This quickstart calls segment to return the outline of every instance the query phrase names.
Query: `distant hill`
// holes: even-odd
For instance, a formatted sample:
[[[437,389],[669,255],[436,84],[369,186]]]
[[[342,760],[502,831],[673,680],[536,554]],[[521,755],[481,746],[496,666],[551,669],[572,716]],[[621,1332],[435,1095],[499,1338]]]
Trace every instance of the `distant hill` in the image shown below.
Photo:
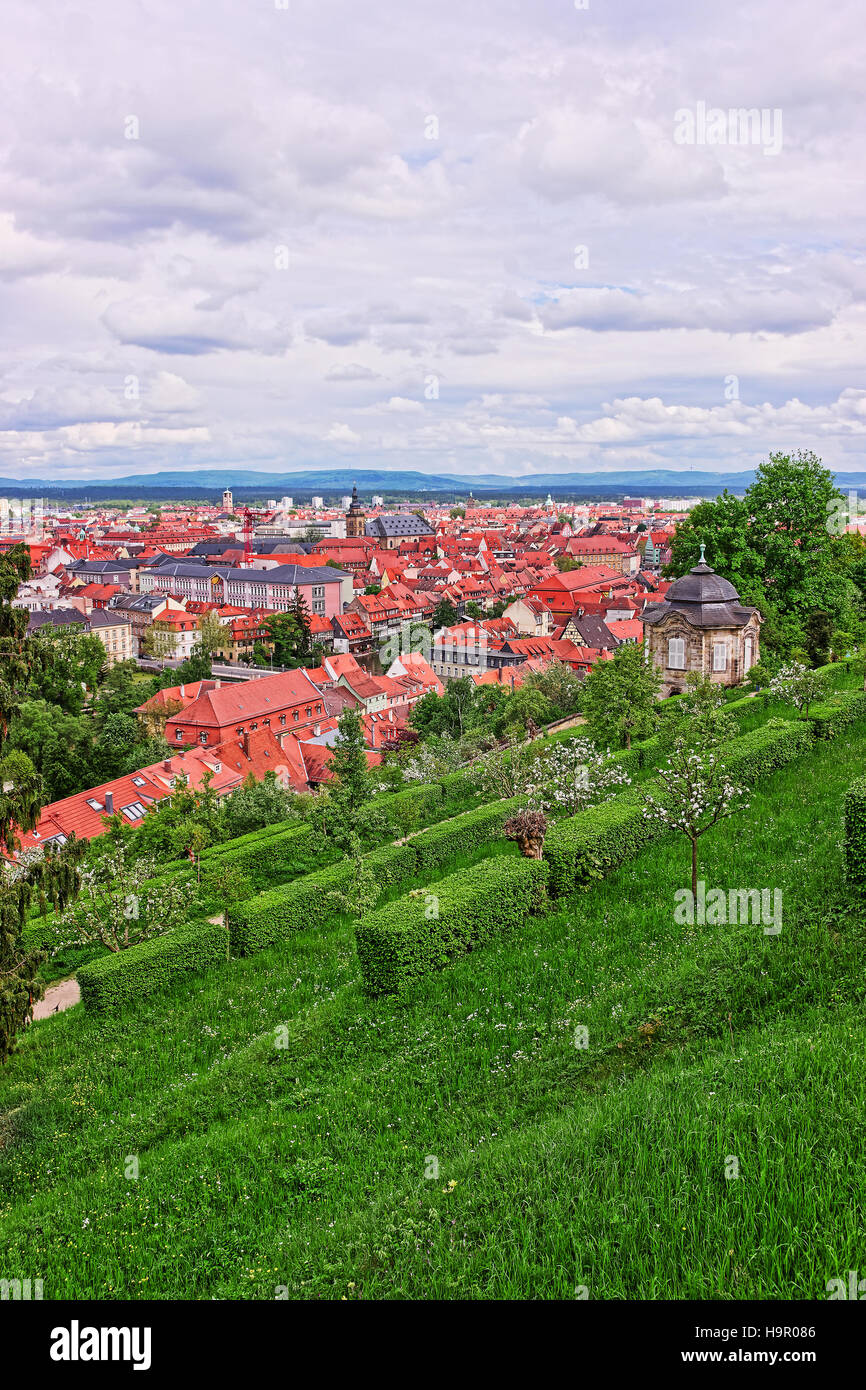
[[[399,496],[446,500],[453,499],[507,497],[567,496],[584,500],[646,495],[680,497],[713,496],[726,489],[742,494],[754,479],[754,471],[724,472],[657,470],[528,475],[518,478],[490,475],[465,477],[400,470],[336,469],[271,473],[233,469],[204,469],[184,472],[172,471],[102,480],[0,479],[0,495],[53,496],[59,500],[129,498],[164,500],[173,498],[210,499],[229,487],[241,498],[279,497],[287,493],[299,501],[317,493],[330,501],[357,486],[363,498],[375,492],[392,499]],[[866,473],[840,472],[835,476],[839,487],[866,489]]]

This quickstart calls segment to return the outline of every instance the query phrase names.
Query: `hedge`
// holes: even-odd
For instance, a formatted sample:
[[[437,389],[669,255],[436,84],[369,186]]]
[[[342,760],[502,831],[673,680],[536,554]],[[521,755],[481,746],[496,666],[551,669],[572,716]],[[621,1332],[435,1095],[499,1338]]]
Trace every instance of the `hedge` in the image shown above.
[[[322,926],[340,913],[340,908],[328,896],[335,892],[348,892],[355,868],[344,860],[228,908],[228,919],[232,955],[246,956],[275,944],[297,931]],[[402,846],[387,845],[366,855],[364,859],[373,871],[382,893],[392,885],[413,877],[417,861],[411,840]]]
[[[366,992],[371,994],[398,993],[417,979],[446,967],[455,957],[462,956],[491,940],[520,929],[528,916],[544,910],[548,869],[544,861],[515,857],[498,857],[442,878],[430,891],[404,897],[361,919],[356,928],[356,943]]]
[[[136,1000],[168,986],[181,976],[201,972],[226,960],[228,952],[227,934],[223,926],[207,923],[192,923],[133,946],[125,951],[108,955],[80,968],[77,975],[85,1008],[93,1012],[114,1011]]]
[[[842,695],[833,700],[812,705],[805,719],[812,725],[816,739],[825,739],[834,737],[845,727],[866,714],[866,692],[853,692],[846,696]]]
[[[853,784],[847,791],[844,801],[844,845],[846,876],[849,882],[861,891],[866,885],[866,778],[862,778]]]
[[[295,932],[312,926],[320,927],[339,914],[339,907],[327,896],[334,892],[347,892],[354,868],[344,860],[230,907],[228,915],[233,955],[247,955],[274,944]],[[382,894],[396,885],[440,869],[461,853],[471,854],[481,846],[501,839],[505,821],[526,804],[526,797],[516,797],[463,813],[420,832],[400,845],[386,845],[365,855],[365,861],[372,869]]]
[[[659,798],[664,787],[658,778],[650,782],[628,788],[613,799],[554,824],[548,832],[544,847],[544,858],[550,862],[550,892],[557,895],[563,895],[595,878],[600,878],[667,833],[667,827],[645,803],[650,790]],[[814,740],[809,723],[802,721],[778,726],[768,725],[733,740],[720,750],[720,759],[730,774],[750,782],[765,776],[808,751]]]
[[[462,814],[449,821],[441,822],[411,839],[408,843],[415,855],[415,873],[421,874],[440,869],[460,854],[471,854],[481,845],[501,839],[505,822],[528,803],[525,795],[496,802]]]

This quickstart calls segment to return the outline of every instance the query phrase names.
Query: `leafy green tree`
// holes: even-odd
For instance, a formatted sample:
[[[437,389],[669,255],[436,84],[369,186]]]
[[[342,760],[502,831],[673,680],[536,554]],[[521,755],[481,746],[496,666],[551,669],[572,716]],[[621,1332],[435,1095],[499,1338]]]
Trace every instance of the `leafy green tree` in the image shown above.
[[[177,654],[178,637],[176,631],[158,619],[147,628],[141,639],[141,652],[144,657],[157,660],[173,659]]]
[[[647,810],[671,829],[681,832],[689,841],[691,852],[691,889],[694,901],[697,897],[698,851],[699,839],[719,821],[749,806],[744,799],[746,789],[732,782],[716,753],[707,750],[701,751],[689,746],[688,741],[681,741],[672,751],[667,763],[658,773],[662,788],[658,796],[650,792],[647,797]]]
[[[298,816],[297,797],[291,789],[280,786],[275,772],[268,770],[263,781],[257,782],[251,773],[245,780],[242,785],[221,800],[219,814],[222,838],[231,839],[271,825],[294,819]]]
[[[230,640],[230,634],[228,629],[220,620],[214,610],[209,609],[202,613],[198,621],[195,648],[196,653],[209,659],[216,653],[222,651]]]
[[[438,602],[433,615],[433,629],[450,628],[458,622],[458,614],[456,608],[446,597]]]
[[[454,738],[463,737],[478,721],[478,705],[476,699],[476,688],[470,677],[461,677],[448,681],[443,697],[431,691],[415,704],[410,717],[410,723],[422,736],[439,735],[448,735]]]
[[[273,659],[275,664],[287,668],[297,668],[310,662],[313,652],[310,631],[310,617],[301,593],[290,610],[269,616],[263,626],[269,642],[273,643]]]
[[[566,662],[554,661],[539,672],[532,672],[525,683],[540,691],[550,702],[553,712],[553,718],[565,718],[579,712],[582,700],[583,680]]]
[[[582,563],[572,556],[563,554],[555,558],[554,562],[555,566],[560,573],[569,573],[582,567]]]
[[[510,692],[494,718],[494,731],[500,738],[515,739],[530,737],[535,737],[542,727],[551,722],[553,718],[553,710],[550,702],[542,692],[528,683]]]
[[[805,645],[812,665],[816,667],[826,665],[830,658],[830,650],[833,638],[833,625],[829,614],[822,610],[815,610],[807,615],[804,621]]]
[[[483,611],[477,603],[470,601],[465,604],[465,613],[466,617],[479,621],[483,619],[484,615]]]
[[[826,612],[832,625],[847,626],[853,613],[863,608],[863,590],[858,583],[866,579],[862,549],[846,535],[839,533],[838,517],[843,504],[831,473],[813,453],[800,451],[790,455],[775,452],[758,468],[755,480],[742,499],[725,493],[713,500],[700,503],[678,527],[672,542],[669,575],[683,574],[697,562],[702,540],[713,568],[733,583],[745,604],[758,606],[763,616],[762,647],[771,659],[785,658],[807,645],[805,624],[811,613]]]
[[[8,744],[24,693],[45,666],[46,647],[27,635],[28,611],[11,607],[20,583],[31,576],[28,547],[16,544],[0,557],[0,845],[6,853],[0,865],[0,1063],[5,1062],[15,1049],[19,1035],[31,1013],[33,1002],[42,997],[43,989],[37,974],[46,954],[29,946],[24,934],[33,897],[46,912],[49,899],[59,911],[74,899],[79,885],[79,864],[83,848],[73,837],[59,849],[49,844],[36,851],[21,852],[16,863],[7,858],[20,849],[19,834],[36,828],[45,799],[45,785],[29,756]]]
[[[586,676],[582,691],[583,710],[593,739],[599,746],[630,747],[633,738],[640,739],[652,735],[656,721],[656,703],[660,682],[659,674],[654,665],[646,661],[644,644],[626,643],[616,649],[612,658],[596,662]]]
[[[338,735],[328,767],[334,783],[330,790],[332,799],[348,812],[357,811],[369,797],[371,789],[363,727],[359,713],[353,709],[347,708],[341,713],[338,724]]]

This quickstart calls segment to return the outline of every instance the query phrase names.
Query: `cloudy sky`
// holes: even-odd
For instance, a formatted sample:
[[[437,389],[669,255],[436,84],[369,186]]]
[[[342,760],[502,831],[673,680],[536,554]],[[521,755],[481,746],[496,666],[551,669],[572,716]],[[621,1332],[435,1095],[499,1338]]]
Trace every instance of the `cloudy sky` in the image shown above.
[[[80,479],[203,467],[388,467],[475,476],[653,468],[750,469],[772,448],[811,447],[836,468],[859,469],[866,437],[864,192],[863,9],[855,0],[770,0],[714,5],[674,0],[435,0],[39,0],[4,0],[0,152],[0,475]],[[711,114],[716,109],[766,112],[750,143]]]

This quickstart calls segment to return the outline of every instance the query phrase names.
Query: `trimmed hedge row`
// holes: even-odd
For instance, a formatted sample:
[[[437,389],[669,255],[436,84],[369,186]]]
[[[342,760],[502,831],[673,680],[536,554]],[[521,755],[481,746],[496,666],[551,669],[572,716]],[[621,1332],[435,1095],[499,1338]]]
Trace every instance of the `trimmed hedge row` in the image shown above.
[[[859,691],[839,695],[833,700],[813,705],[805,719],[812,725],[816,739],[826,739],[834,737],[844,728],[859,718],[866,716],[866,692]]]
[[[440,879],[430,891],[404,897],[361,919],[356,928],[356,945],[367,994],[398,993],[419,978],[448,966],[455,957],[462,956],[491,940],[520,929],[528,916],[544,910],[548,869],[545,861],[513,857],[498,857]]]
[[[322,926],[339,914],[339,907],[328,898],[332,892],[346,892],[351,885],[354,868],[352,863],[340,862],[230,907],[228,916],[232,955],[248,955],[272,945],[299,930]],[[525,804],[525,798],[515,798],[470,811],[425,830],[399,845],[386,845],[365,855],[365,861],[373,873],[382,895],[392,887],[427,872],[436,871],[458,854],[474,852],[480,845],[500,840],[506,819]]]
[[[663,785],[656,779],[651,782],[628,788],[612,800],[554,824],[545,840],[544,857],[551,864],[550,891],[556,895],[563,895],[595,878],[600,878],[667,833],[667,827],[645,803],[650,789],[659,798]],[[731,775],[750,781],[764,777],[807,751],[812,745],[814,735],[806,721],[776,727],[768,725],[733,740],[720,754],[722,762]]]
[[[866,885],[866,776],[853,783],[846,793],[844,801],[844,849],[847,880],[859,890],[863,890]]]
[[[228,958],[228,942],[226,930],[222,926],[208,923],[192,923],[131,947],[123,952],[109,955],[80,968],[77,975],[85,1008],[91,1012],[114,1011],[133,1001],[166,987],[183,975],[200,973]]]

